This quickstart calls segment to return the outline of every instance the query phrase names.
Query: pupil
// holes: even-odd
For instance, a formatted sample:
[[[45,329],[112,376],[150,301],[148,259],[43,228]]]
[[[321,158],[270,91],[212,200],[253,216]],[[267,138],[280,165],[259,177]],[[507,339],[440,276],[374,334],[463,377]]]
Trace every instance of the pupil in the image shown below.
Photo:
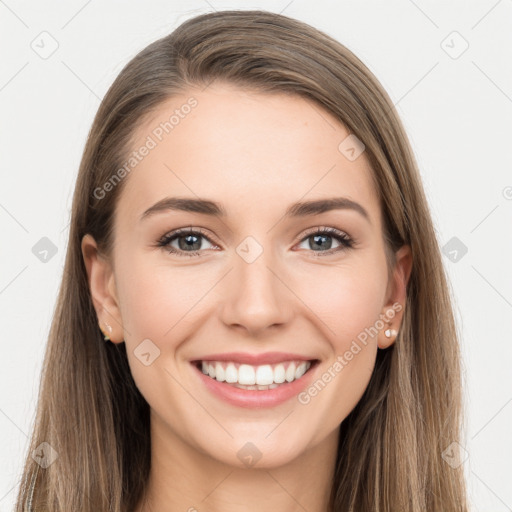
[[[195,235],[185,235],[187,236],[180,238],[180,249],[183,249],[192,248],[196,250],[200,249],[201,244],[197,242],[198,237]],[[181,239],[182,241],[185,237],[185,243],[181,245]],[[193,248],[194,243],[198,245],[200,246],[195,248]],[[193,240],[191,239],[195,239],[195,241]]]
[[[331,238],[331,237],[324,235],[314,235],[313,238],[316,245],[322,249],[328,249],[331,247],[332,243],[331,244],[327,244],[328,246],[329,247],[321,246],[319,243],[319,241]]]

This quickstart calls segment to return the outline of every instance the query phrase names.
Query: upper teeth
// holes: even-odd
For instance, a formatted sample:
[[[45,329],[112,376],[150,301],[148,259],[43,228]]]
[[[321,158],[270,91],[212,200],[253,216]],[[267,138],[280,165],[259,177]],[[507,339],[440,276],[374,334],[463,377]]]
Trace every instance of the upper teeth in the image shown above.
[[[202,372],[206,374],[220,382],[235,383],[243,385],[263,385],[280,384],[286,381],[290,382],[301,377],[311,366],[311,361],[292,361],[271,365],[252,366],[252,365],[229,362],[202,361]]]

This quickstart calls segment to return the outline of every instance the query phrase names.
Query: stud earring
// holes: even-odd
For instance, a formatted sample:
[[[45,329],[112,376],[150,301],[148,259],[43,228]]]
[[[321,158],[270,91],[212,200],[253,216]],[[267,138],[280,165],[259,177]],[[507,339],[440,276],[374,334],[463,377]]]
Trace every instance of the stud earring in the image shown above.
[[[105,332],[100,328],[101,329],[103,334],[104,334],[104,338],[105,341],[109,341],[110,340],[110,336],[112,333],[112,328],[109,324],[105,323],[105,327],[106,326],[108,330],[108,334],[105,334]]]
[[[396,330],[392,329],[387,329],[384,334],[387,338],[396,337],[398,333]]]

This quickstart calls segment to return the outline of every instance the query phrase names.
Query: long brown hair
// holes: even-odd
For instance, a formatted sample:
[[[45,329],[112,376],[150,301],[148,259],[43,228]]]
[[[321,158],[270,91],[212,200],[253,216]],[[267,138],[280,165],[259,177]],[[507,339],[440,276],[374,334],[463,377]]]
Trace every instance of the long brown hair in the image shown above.
[[[132,512],[144,493],[150,467],[149,406],[136,387],[127,362],[125,344],[105,344],[93,306],[81,250],[81,237],[90,232],[104,255],[111,256],[113,212],[126,180],[122,180],[103,199],[93,192],[104,185],[125,162],[135,130],[164,100],[193,86],[205,87],[216,79],[254,90],[297,95],[311,100],[333,115],[364,143],[380,200],[390,266],[394,252],[404,244],[410,244],[413,262],[403,320],[397,340],[388,350],[378,350],[375,370],[361,400],[341,425],[332,498],[332,511],[413,512],[468,511],[462,466],[450,465],[443,459],[443,452],[451,443],[462,442],[463,405],[459,345],[446,275],[419,172],[405,132],[391,100],[368,68],[348,49],[328,35],[290,17],[263,11],[221,11],[190,18],[169,35],[147,46],[126,65],[105,95],[88,136],[75,188],[65,268],[45,353],[36,417],[18,494],[16,512],[34,511],[57,512]],[[37,452],[51,461],[55,450],[56,458],[50,465],[37,463]]]

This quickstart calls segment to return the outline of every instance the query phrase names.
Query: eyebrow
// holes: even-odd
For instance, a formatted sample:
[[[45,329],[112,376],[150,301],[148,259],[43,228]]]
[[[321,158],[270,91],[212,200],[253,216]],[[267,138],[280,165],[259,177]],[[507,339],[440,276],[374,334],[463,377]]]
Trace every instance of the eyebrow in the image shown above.
[[[222,205],[214,201],[202,199],[167,197],[162,199],[146,210],[140,217],[141,221],[158,213],[169,211],[180,211],[203,214],[225,219],[227,215],[226,211]],[[358,203],[350,199],[343,197],[330,198],[300,202],[295,203],[289,206],[285,213],[285,217],[293,218],[317,215],[328,211],[340,209],[345,210],[349,209],[357,212],[361,215],[371,224],[370,216],[365,208]]]

